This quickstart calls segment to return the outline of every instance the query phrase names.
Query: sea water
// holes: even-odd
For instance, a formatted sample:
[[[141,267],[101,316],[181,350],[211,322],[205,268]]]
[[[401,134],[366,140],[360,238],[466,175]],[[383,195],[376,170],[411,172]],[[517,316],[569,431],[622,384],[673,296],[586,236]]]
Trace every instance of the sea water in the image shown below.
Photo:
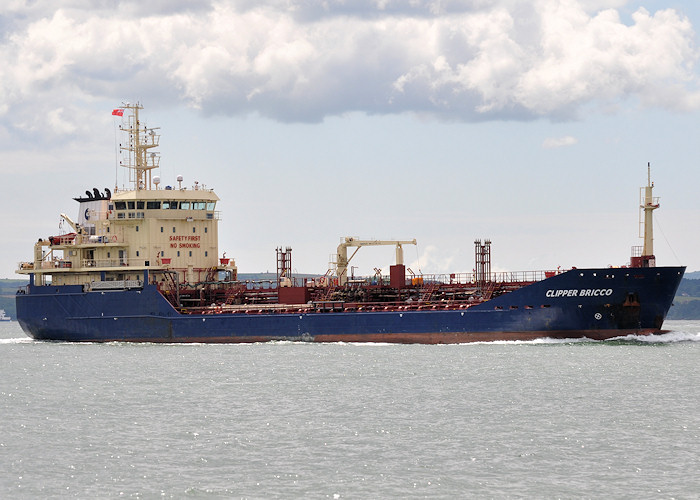
[[[0,498],[455,498],[699,498],[700,487],[700,322],[667,322],[672,333],[649,337],[630,337],[604,342],[551,340],[454,345],[322,344],[277,343],[242,345],[93,344],[36,342],[25,337],[16,322],[0,324]]]

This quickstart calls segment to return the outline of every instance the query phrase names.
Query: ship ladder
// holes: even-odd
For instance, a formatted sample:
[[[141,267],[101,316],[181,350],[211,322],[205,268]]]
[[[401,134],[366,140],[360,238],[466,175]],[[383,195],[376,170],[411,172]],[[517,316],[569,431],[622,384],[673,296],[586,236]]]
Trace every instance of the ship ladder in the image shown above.
[[[435,282],[428,284],[428,286],[427,287],[423,289],[422,294],[420,300],[421,302],[425,302],[429,301],[432,296],[434,292],[440,288],[440,284]]]
[[[329,285],[324,291],[320,298],[321,301],[326,301],[330,300],[332,296],[335,291],[335,287],[331,285]]]
[[[485,288],[483,290],[483,301],[487,301],[491,299],[496,287],[496,283],[494,282],[489,282]]]

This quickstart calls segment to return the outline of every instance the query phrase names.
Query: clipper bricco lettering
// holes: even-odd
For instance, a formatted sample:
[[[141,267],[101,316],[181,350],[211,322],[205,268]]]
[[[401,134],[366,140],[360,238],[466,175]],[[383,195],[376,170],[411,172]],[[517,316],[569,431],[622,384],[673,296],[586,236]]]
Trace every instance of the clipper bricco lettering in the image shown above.
[[[609,296],[613,294],[613,289],[569,289],[567,290],[547,290],[546,297],[554,298],[563,297],[600,297]]]
[[[200,236],[196,235],[189,235],[187,236],[170,236],[170,248],[200,248]]]

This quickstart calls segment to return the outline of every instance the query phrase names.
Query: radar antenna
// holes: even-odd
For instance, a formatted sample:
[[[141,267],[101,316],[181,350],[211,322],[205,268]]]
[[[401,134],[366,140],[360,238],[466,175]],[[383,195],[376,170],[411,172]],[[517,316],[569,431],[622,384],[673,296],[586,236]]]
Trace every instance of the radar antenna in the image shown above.
[[[160,135],[156,132],[161,127],[150,128],[141,125],[139,118],[139,110],[144,108],[139,103],[133,104],[125,103],[120,108],[128,111],[127,124],[119,127],[128,137],[127,145],[120,144],[120,151],[128,153],[126,162],[119,162],[129,170],[129,179],[135,190],[152,189],[153,179],[152,170],[159,167],[160,159],[160,154],[152,149],[159,146]]]

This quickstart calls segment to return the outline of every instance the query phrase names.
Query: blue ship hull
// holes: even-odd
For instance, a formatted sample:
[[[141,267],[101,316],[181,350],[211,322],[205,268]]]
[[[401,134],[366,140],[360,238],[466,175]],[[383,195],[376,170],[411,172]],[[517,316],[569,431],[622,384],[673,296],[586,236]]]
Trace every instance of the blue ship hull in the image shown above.
[[[34,339],[59,341],[208,342],[234,343],[279,340],[334,342],[453,343],[504,340],[529,340],[542,337],[606,339],[631,334],[648,334],[661,332],[663,323],[684,273],[685,267],[653,267],[649,268],[620,268],[574,269],[518,289],[477,305],[460,309],[442,309],[440,305],[420,310],[313,312],[305,310],[250,313],[184,314],[179,312],[160,294],[155,285],[146,284],[140,289],[87,291],[80,285],[50,286],[29,285],[25,292],[17,295],[17,319],[25,332]]]

